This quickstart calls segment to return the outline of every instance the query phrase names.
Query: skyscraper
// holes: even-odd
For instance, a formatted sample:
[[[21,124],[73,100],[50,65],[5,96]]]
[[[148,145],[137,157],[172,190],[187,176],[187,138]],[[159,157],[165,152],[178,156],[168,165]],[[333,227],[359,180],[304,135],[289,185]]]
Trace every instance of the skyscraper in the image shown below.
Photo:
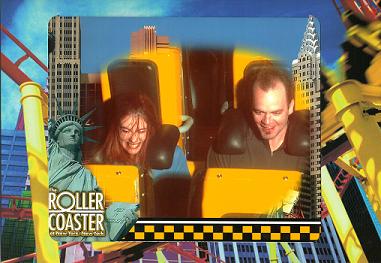
[[[87,74],[81,74],[80,95],[79,107],[79,111],[80,117],[87,113],[95,109],[95,112],[90,116],[89,122],[95,123],[97,125],[102,123],[102,93],[100,81],[100,74],[96,73],[91,73]],[[90,142],[85,142],[82,146],[83,161],[87,161],[91,159],[95,144]],[[102,129],[98,129],[91,131],[86,132],[90,137],[99,141],[101,137],[102,133]]]
[[[25,134],[25,130],[8,130],[2,129],[1,134],[1,195],[5,196],[30,197],[30,191],[24,189],[27,189],[29,184],[28,175],[28,167]],[[24,255],[32,252],[35,250],[34,241],[33,222],[30,220],[22,220],[5,218],[1,218],[1,227],[0,225],[2,258],[3,260]],[[31,201],[16,201],[17,208],[31,208]],[[8,198],[2,198],[1,203],[1,207],[8,207],[12,201]]]
[[[49,66],[48,84],[49,94],[49,118],[57,119],[58,109],[57,100],[65,113],[75,111],[79,114],[80,86],[80,22],[79,17],[55,16],[49,22],[48,30],[49,38],[49,48],[48,52]]]
[[[3,223],[2,227],[1,236],[1,250],[2,252],[1,259],[4,260],[23,256],[27,254],[35,252],[35,245],[34,228],[33,221],[29,219],[25,219],[21,220],[12,218],[2,218]],[[30,209],[32,204],[30,200],[16,201],[17,208]],[[26,198],[31,198],[31,190],[25,190],[20,194],[17,195]]]
[[[21,196],[22,192],[30,186],[28,175],[28,159],[26,147],[25,134],[25,130],[10,130],[2,129],[1,132],[1,195],[17,196]],[[2,199],[1,206],[8,206],[8,199]],[[47,131],[45,131],[45,138],[47,142]]]
[[[321,184],[320,173],[320,111],[320,49],[318,35],[313,17],[309,16],[301,47],[297,59],[293,60],[292,64],[292,68],[295,85],[295,110],[309,109],[310,113],[310,174],[302,183],[302,189],[300,197],[300,205],[305,218],[320,218],[321,208],[321,193],[320,188]]]
[[[160,36],[156,34],[156,27],[154,26],[144,26],[143,28],[136,32],[132,32],[131,35],[131,54],[137,54],[146,52],[149,53],[153,53],[157,51],[157,48],[169,46],[169,37],[167,36]]]
[[[97,106],[102,103],[102,93],[100,79],[100,74],[96,73],[88,73],[84,74],[81,74],[80,93],[80,99],[79,103],[80,103],[79,107],[80,111],[79,112],[81,116],[88,112],[92,110]]]
[[[21,196],[22,191],[25,189],[25,185],[27,180],[28,168],[26,147],[25,136],[25,130],[6,130],[2,129],[1,132],[1,191],[2,195]],[[8,200],[2,200],[2,205],[8,205]]]

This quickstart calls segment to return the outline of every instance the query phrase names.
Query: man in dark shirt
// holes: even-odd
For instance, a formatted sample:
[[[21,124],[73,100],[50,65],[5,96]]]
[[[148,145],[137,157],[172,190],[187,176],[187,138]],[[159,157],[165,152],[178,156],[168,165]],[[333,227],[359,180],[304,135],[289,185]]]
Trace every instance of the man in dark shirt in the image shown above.
[[[293,83],[286,71],[274,65],[267,65],[257,69],[252,72],[247,80],[247,91],[251,94],[246,94],[249,100],[248,106],[250,127],[246,132],[245,140],[245,152],[242,154],[228,154],[218,153],[211,147],[208,152],[207,167],[238,168],[246,168],[301,171],[305,173],[308,172],[309,160],[309,156],[296,156],[288,154],[285,150],[285,137],[287,132],[289,117],[294,111],[294,104],[293,93],[294,95]]]

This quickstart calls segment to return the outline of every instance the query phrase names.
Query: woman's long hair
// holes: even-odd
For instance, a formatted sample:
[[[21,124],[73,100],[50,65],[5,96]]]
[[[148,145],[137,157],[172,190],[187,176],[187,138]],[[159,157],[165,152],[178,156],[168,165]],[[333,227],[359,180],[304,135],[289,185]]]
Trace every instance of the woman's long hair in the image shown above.
[[[144,95],[136,93],[121,95],[111,101],[110,102],[110,110],[107,111],[106,115],[106,126],[107,130],[104,142],[103,144],[97,152],[94,159],[98,162],[113,164],[118,164],[137,165],[142,167],[146,167],[146,151],[149,141],[160,126],[160,122],[156,113],[155,106],[149,98]],[[120,141],[121,141],[119,130],[121,120],[126,116],[132,114],[137,114],[141,118],[145,120],[147,124],[147,134],[146,139],[143,144],[140,151],[135,155],[130,155],[123,147]]]

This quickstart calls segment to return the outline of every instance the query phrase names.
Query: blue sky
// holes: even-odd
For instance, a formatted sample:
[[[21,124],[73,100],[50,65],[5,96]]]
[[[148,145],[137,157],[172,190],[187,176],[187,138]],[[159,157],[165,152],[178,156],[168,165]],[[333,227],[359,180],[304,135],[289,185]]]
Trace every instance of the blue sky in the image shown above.
[[[296,58],[307,23],[307,18],[262,18],[240,17],[198,17],[186,18],[182,17],[150,18],[129,18],[115,17],[111,18],[99,17],[83,17],[81,21],[81,69],[83,73],[98,72],[112,59],[128,54],[130,47],[130,34],[141,29],[145,25],[155,25],[159,35],[169,36],[171,45],[182,45],[200,47],[230,47],[234,46],[248,48],[254,51],[265,53],[282,61],[286,66],[291,66],[291,61]]]
[[[188,0],[182,1],[158,0],[132,0],[128,1],[120,0],[109,1],[97,0],[89,1],[63,0],[2,0],[1,5],[1,23],[21,41],[42,61],[47,65],[47,25],[50,18],[55,15],[104,16],[125,17],[176,17],[180,16],[213,17],[261,16],[266,17],[306,17],[311,14],[318,18],[321,26],[321,47],[323,60],[329,64],[333,64],[341,53],[340,44],[344,38],[344,28],[334,7],[331,0],[314,1],[310,0],[303,0],[285,1],[281,0],[265,1],[229,1],[225,0],[215,1]],[[14,129],[20,107],[19,101],[20,94],[17,86],[2,72],[1,77],[1,127],[7,129]],[[19,67],[33,80],[45,86],[47,74],[38,67],[30,58]],[[1,33],[1,51],[13,61],[15,61],[24,54],[20,49],[5,36]],[[159,29],[158,34],[167,34]]]

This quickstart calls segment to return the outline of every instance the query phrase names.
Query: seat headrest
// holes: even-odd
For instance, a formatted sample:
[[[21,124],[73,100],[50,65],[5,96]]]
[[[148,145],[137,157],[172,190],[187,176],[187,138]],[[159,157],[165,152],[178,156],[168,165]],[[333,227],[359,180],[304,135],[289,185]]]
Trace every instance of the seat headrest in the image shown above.
[[[215,152],[225,154],[241,154],[245,152],[245,133],[247,132],[248,126],[244,116],[242,112],[238,110],[234,109],[230,109],[225,111],[222,117],[217,135],[215,140],[213,144],[213,148]]]
[[[310,133],[309,110],[302,110],[300,111],[296,111],[290,115],[287,133],[286,132],[285,145],[286,145],[285,150],[288,154],[298,156],[306,156],[310,154]]]
[[[173,125],[167,124],[163,124],[160,128],[150,140],[147,149],[147,162],[148,166],[152,169],[159,169],[157,170],[167,169],[171,167],[176,146],[179,139],[179,131],[177,127]]]

